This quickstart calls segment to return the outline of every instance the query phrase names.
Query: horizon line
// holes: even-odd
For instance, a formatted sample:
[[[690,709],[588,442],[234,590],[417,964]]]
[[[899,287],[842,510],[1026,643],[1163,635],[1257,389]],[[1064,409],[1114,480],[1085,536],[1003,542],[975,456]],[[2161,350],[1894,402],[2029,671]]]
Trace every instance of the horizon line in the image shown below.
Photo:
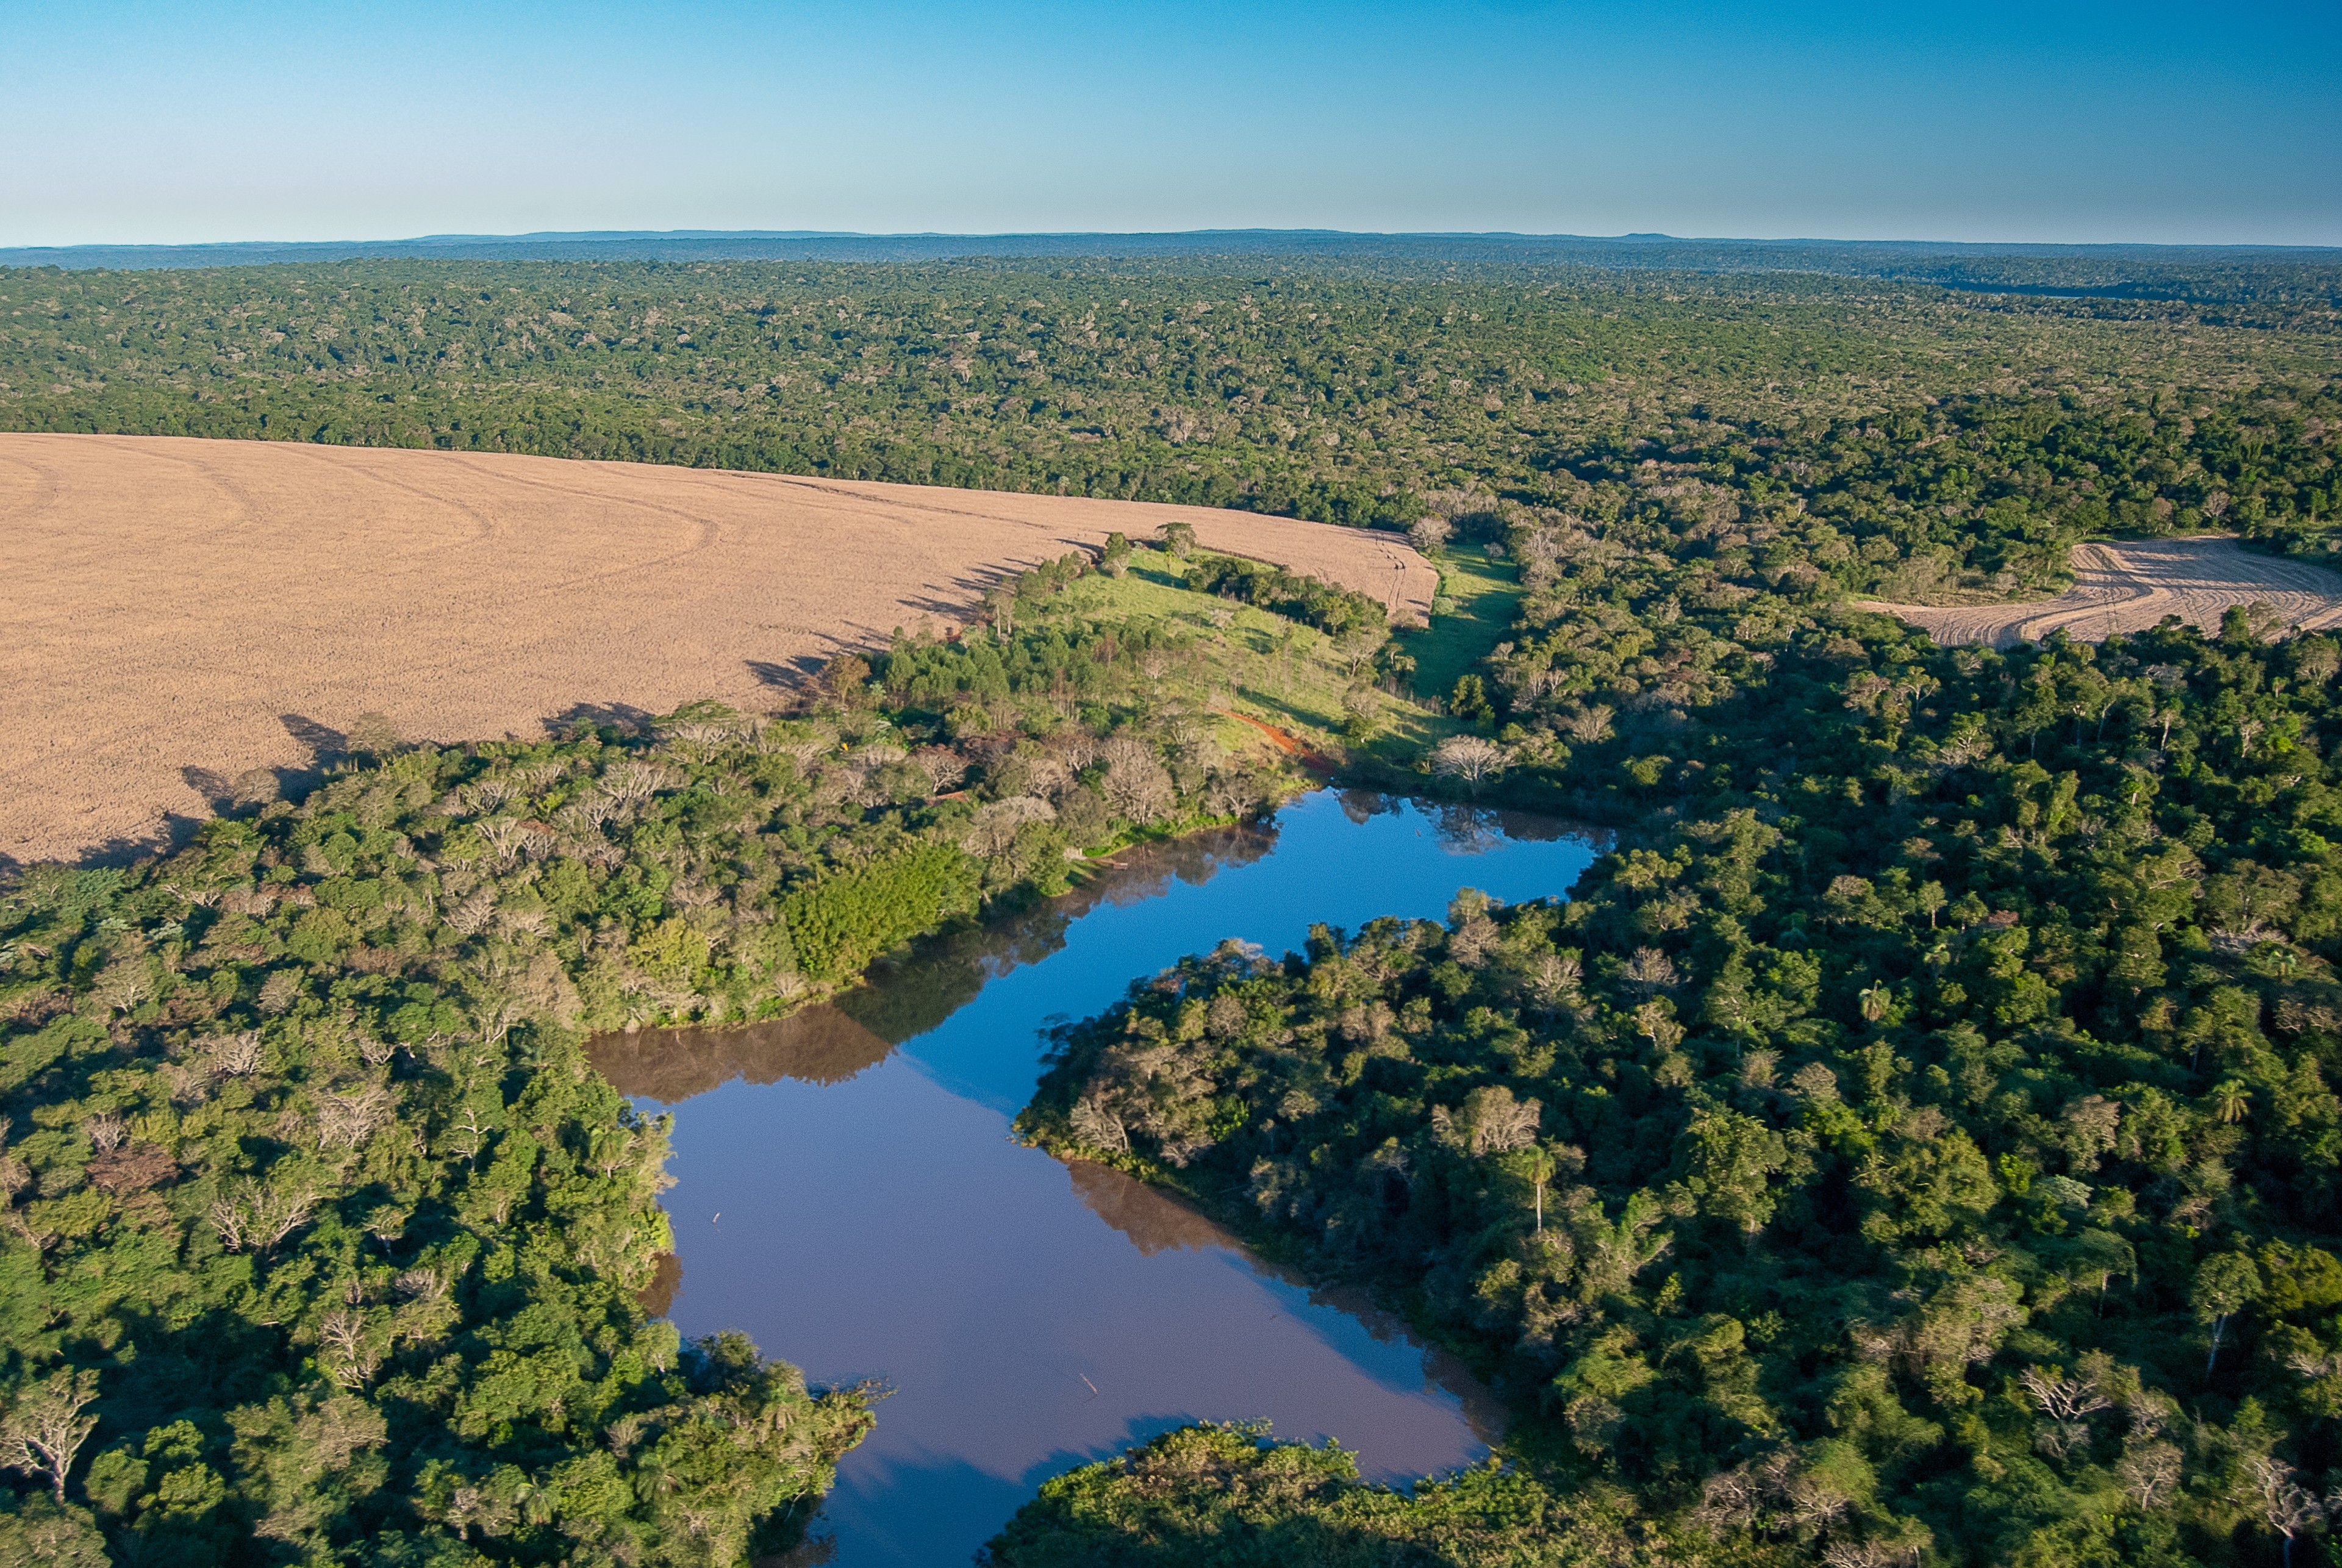
[[[1361,241],[1488,241],[1610,245],[1666,245],[1812,247],[1825,246],[1974,252],[2211,252],[2308,256],[2342,256],[2342,246],[2250,242],[1970,240],[1895,237],[1679,235],[1660,232],[1633,232],[1608,235],[1501,230],[1354,230],[1319,227],[1277,228],[1254,226],[1153,230],[1138,229],[1003,230],[991,232],[725,229],[720,228],[542,230],[502,234],[454,232],[383,238],[83,242],[44,245],[0,245],[0,257],[65,255],[99,252],[226,252],[237,250],[664,242],[1013,242],[1278,238]]]

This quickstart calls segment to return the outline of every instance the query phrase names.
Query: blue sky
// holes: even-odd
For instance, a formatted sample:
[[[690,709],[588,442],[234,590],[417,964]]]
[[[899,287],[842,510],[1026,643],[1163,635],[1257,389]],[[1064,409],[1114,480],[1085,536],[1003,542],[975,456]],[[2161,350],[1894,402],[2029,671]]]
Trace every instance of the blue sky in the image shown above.
[[[0,245],[390,237],[429,233],[673,227],[984,232],[1254,226],[1998,240],[2342,244],[2342,5],[1611,5],[1460,0],[1443,5],[661,4],[152,3],[0,4]]]

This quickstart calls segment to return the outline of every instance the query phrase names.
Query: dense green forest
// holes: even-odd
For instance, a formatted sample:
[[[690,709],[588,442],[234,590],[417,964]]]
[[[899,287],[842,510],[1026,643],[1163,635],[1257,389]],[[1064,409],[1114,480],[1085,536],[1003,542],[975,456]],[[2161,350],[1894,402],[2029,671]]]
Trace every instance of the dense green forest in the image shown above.
[[[1254,679],[1340,684],[1381,640],[1269,644],[1267,617],[1177,585],[1177,562],[1117,548],[1100,572],[1077,556],[1003,586],[976,636],[838,661],[807,713],[778,722],[702,704],[636,730],[586,724],[555,741],[409,747],[362,724],[360,749],[301,804],[261,798],[203,826],[186,848],[128,869],[33,868],[0,898],[0,1461],[19,1481],[0,1520],[0,1559],[155,1563],[736,1563],[803,1529],[836,1462],[872,1419],[863,1390],[816,1391],[735,1335],[686,1345],[638,1303],[664,1242],[665,1124],[641,1120],[586,1061],[587,1034],[648,1024],[759,1017],[847,983],[877,954],[982,907],[1064,887],[1083,851],[1253,814],[1293,787],[1284,764],[1211,712]],[[1348,625],[1368,604],[1310,584],[1318,611]]]
[[[2342,269],[2330,248],[1685,239],[1668,235],[1383,235],[1326,231],[1226,230],[1174,234],[1057,234],[985,236],[626,233],[432,237],[397,241],[0,248],[0,266],[134,270],[324,265],[357,260],[701,265],[758,262],[811,265],[1119,265],[1271,278],[1329,275],[1402,279],[1498,267],[1535,275],[1657,273],[1690,277],[1838,278],[1891,281],[2005,297],[2059,299],[2116,320],[2184,314],[2214,325],[2330,329],[2342,316]]]
[[[2336,1224],[2342,1105],[2323,1080],[2342,1068],[2342,779],[2332,640],[2267,642],[2241,608],[2213,640],[2177,626],[2102,644],[1947,651],[1893,624],[1727,585],[1706,561],[1646,551],[1628,572],[1572,546],[1546,557],[1526,526],[1510,536],[1541,579],[1501,671],[1515,760],[1630,831],[1568,899],[1501,909],[1465,895],[1448,921],[1326,931],[1283,964],[1226,950],[1141,981],[1109,1015],[1069,1029],[1024,1126],[1051,1147],[1113,1160],[1187,1191],[1318,1275],[1371,1281],[1480,1361],[1525,1414],[1516,1456],[1544,1502],[1492,1501],[1517,1527],[1437,1561],[1567,1562],[1599,1537],[1618,1551],[1731,1562],[2256,1563],[2324,1528],[2342,1456],[2342,1238]],[[1225,1502],[1189,1493],[1243,1454],[1146,1490],[1143,1463],[1058,1483],[998,1543],[1003,1564],[1080,1560],[1067,1541],[1152,1540],[1162,1562],[1230,1522]],[[1296,1508],[1368,1562],[1375,1543],[1446,1540],[1454,1497],[1376,1501],[1296,1457]]]
[[[1370,605],[1271,570],[1119,549],[1005,586],[976,636],[838,660],[812,709],[782,721],[702,709],[532,745],[372,746],[303,803],[251,800],[175,855],[118,872],[35,868],[0,902],[6,1423],[15,1551],[162,1562],[723,1561],[789,1535],[871,1413],[858,1390],[816,1391],[735,1339],[686,1347],[644,1314],[663,1143],[582,1065],[588,1030],[763,1015],[839,984],[905,935],[1063,885],[1083,850],[1256,811],[1294,780],[1216,710],[1247,705],[1383,783],[1561,807],[1616,830],[1618,851],[1550,901],[1326,932],[1282,964],[1224,949],[1136,983],[1124,1007],[1064,1031],[1025,1130],[1186,1191],[1312,1274],[1367,1282],[1479,1363],[1518,1413],[1501,1461],[1402,1493],[1362,1484],[1346,1455],[1196,1427],[1049,1483],[991,1547],[995,1563],[2270,1563],[2309,1561],[2342,1493],[2342,1109],[2323,1082],[2342,1049],[2338,649],[2257,622],[2008,651],[1942,650],[1847,599],[1986,600],[2054,588],[2077,539],[2218,529],[2323,559],[2342,503],[2332,271],[2271,261],[2090,298],[1976,293],[1904,279],[1465,260],[1096,258],[876,264],[361,262],[175,273],[0,272],[0,425],[504,450],[1184,501],[1416,530],[1446,575],[1429,638],[1389,643]],[[2040,261],[2026,287],[2096,288],[2079,263]],[[1436,715],[1402,700],[1415,670],[1436,669]]]
[[[150,274],[0,270],[0,425],[510,451],[1230,505],[1343,523],[1401,526],[1485,498],[1569,510],[1587,483],[1636,480],[1777,557],[1809,559],[1847,589],[1902,595],[1988,594],[2054,582],[2069,540],[2109,527],[2157,534],[2215,525],[2301,536],[2329,528],[2337,512],[2331,445],[2342,345],[2328,312],[2262,323],[2202,304],[1978,295],[1907,283],[1785,274],[1609,273],[1558,265],[1246,263],[1203,259],[937,263],[913,266],[768,263],[520,264],[377,261]],[[2298,287],[2314,294],[2327,273],[2305,265]]]

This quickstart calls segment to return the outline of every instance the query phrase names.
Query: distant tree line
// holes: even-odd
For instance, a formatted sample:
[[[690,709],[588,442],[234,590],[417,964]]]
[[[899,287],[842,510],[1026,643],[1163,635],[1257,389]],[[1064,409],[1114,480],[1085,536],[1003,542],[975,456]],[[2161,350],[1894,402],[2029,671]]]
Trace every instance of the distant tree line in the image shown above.
[[[2107,322],[2063,301],[1948,295],[1907,284],[1785,275],[1609,274],[1527,265],[1272,268],[1266,277],[1194,261],[905,264],[366,262],[135,274],[0,271],[0,425],[525,453],[1200,504],[1359,525],[1408,527],[1441,491],[1566,508],[1585,481],[1640,479],[1689,514],[1718,505],[1829,524],[1852,557],[1816,563],[1857,591],[1988,592],[2054,580],[2067,541],[2091,532],[2242,527],[2300,545],[2336,516],[2330,441],[2342,342],[2327,322],[2226,325],[2174,304],[2151,319]]]

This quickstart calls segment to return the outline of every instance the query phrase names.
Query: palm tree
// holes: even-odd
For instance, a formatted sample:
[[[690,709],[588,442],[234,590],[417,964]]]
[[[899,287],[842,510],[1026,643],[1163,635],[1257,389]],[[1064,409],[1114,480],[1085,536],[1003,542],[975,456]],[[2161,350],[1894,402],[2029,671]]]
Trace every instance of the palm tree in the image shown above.
[[[2232,1124],[2244,1119],[2250,1112],[2250,1092],[2247,1086],[2235,1080],[2227,1080],[2212,1091],[2219,1122]]]
[[[1542,1206],[1543,1192],[1554,1174],[1555,1162],[1550,1153],[1540,1144],[1532,1144],[1528,1156],[1528,1167],[1533,1184],[1535,1197],[1536,1235],[1542,1236]]]

